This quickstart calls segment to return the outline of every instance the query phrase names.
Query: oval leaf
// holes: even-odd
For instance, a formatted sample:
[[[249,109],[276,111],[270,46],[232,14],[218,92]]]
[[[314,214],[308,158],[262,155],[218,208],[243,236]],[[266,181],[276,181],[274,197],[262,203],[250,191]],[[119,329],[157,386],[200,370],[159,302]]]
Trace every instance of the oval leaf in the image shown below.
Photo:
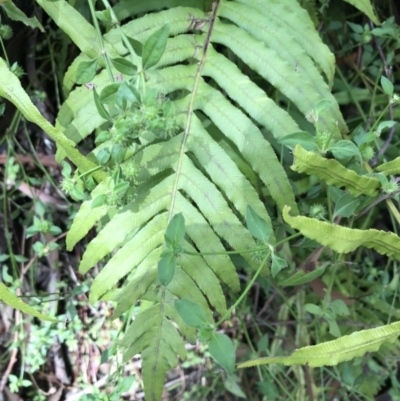
[[[317,147],[317,145],[315,137],[308,132],[302,131],[294,133],[285,136],[279,139],[279,143],[287,146],[293,149],[297,144],[301,145],[303,148],[309,151],[315,150]]]
[[[254,210],[251,206],[248,206],[246,212],[246,218],[247,226],[250,232],[255,238],[261,240],[266,244],[272,233],[272,229],[265,220],[262,219]]]
[[[163,286],[167,286],[173,279],[176,267],[176,257],[172,250],[168,249],[163,253],[158,265],[158,277],[160,282]]]
[[[359,205],[360,205],[361,201],[360,199],[355,198],[349,194],[345,194],[339,198],[335,206],[334,217],[333,215],[334,218],[338,216],[344,217],[348,218],[352,216]]]
[[[146,41],[143,47],[142,58],[143,68],[144,70],[148,69],[157,64],[160,60],[165,51],[170,28],[169,29],[169,24],[165,24],[163,27],[151,35]]]
[[[186,299],[179,299],[174,302],[174,306],[185,323],[190,326],[195,327],[200,327],[207,324],[207,320],[205,311],[201,306]]]
[[[76,76],[75,80],[77,84],[83,84],[87,83],[91,81],[95,78],[97,70],[98,64],[98,60],[96,59],[92,59],[94,60],[84,61],[79,64],[77,68]]]
[[[359,150],[356,145],[352,142],[347,140],[341,140],[329,147],[329,149],[335,157],[335,158],[340,159],[351,157],[357,157],[361,159],[361,154]]]
[[[392,97],[394,92],[394,88],[393,84],[389,79],[384,76],[382,76],[381,79],[381,85],[383,89],[383,90],[388,96]]]
[[[123,74],[132,76],[136,74],[137,70],[137,68],[133,63],[126,59],[121,57],[117,57],[119,58],[112,58],[111,61],[115,69]]]
[[[177,246],[182,239],[184,238],[185,234],[185,221],[183,216],[181,212],[178,214],[174,215],[168,225],[165,236],[167,243],[173,246]]]
[[[233,373],[235,366],[235,358],[236,356],[235,349],[231,340],[224,334],[216,333],[213,334],[211,342],[209,344],[209,350],[210,354],[215,361],[224,369],[229,373]]]

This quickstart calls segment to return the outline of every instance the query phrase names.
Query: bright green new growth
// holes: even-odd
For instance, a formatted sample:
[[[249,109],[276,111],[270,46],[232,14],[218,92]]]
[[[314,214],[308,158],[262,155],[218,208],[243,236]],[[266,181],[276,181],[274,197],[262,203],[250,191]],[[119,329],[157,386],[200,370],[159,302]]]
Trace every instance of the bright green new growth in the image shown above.
[[[34,316],[40,319],[53,322],[57,322],[57,319],[43,314],[39,312],[35,309],[24,302],[17,296],[12,292],[2,283],[0,283],[0,300],[4,301],[8,305],[15,309],[19,310],[24,313]]]
[[[332,224],[303,216],[296,216],[294,217],[289,214],[291,208],[286,206],[283,210],[283,216],[286,222],[292,227],[300,231],[304,236],[317,241],[323,245],[328,247],[340,253],[347,253],[355,250],[361,246],[374,249],[379,253],[400,259],[400,237],[392,233],[373,229],[365,230],[353,229]]]
[[[335,340],[313,346],[309,346],[295,350],[289,357],[272,357],[255,359],[237,365],[238,368],[243,368],[266,364],[277,363],[287,365],[308,365],[312,367],[329,366],[337,365],[338,363],[350,360],[363,355],[367,352],[376,352],[382,344],[386,342],[393,343],[400,334],[400,322],[394,323],[373,329],[363,330],[344,336]]]
[[[291,168],[295,171],[302,173],[304,172],[310,175],[314,175],[327,184],[345,188],[351,195],[358,196],[362,194],[373,196],[377,194],[381,185],[378,179],[374,177],[362,176],[351,170],[346,168],[336,160],[324,158],[312,152],[305,151],[300,145],[297,145],[293,151],[294,163]]]

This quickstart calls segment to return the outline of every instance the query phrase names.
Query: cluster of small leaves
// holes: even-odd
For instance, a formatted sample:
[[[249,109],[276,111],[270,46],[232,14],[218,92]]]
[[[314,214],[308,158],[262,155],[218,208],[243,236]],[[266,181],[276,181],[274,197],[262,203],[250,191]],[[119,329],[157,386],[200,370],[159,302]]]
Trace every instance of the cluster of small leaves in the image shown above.
[[[13,34],[13,30],[12,30],[11,26],[10,26],[6,24],[2,24],[1,26],[0,24],[0,38],[4,40],[8,40],[12,38]]]

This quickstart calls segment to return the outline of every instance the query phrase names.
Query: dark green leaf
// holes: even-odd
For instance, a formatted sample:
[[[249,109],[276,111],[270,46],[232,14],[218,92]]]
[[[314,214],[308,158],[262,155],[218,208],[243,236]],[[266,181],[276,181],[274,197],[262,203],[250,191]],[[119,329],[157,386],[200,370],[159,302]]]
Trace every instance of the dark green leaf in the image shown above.
[[[5,109],[5,105],[4,103],[0,103],[0,118],[4,113]]]
[[[272,261],[271,268],[271,273],[272,277],[275,277],[280,271],[288,266],[286,260],[280,257],[273,253],[271,256]]]
[[[142,56],[143,46],[144,45],[140,42],[130,37],[127,37],[128,40],[135,53],[140,57]],[[122,43],[127,50],[129,50],[126,45],[124,41]]]
[[[329,147],[330,152],[331,151],[335,158],[340,159],[352,157],[357,157],[361,159],[361,154],[359,150],[356,145],[352,142],[347,140],[340,140]]]
[[[98,61],[97,59],[93,59],[93,60],[84,61],[79,64],[77,70],[75,80],[77,84],[84,84],[89,82],[95,78],[96,74],[98,65]]]
[[[104,165],[109,161],[111,154],[110,156],[110,152],[108,148],[103,148],[97,153],[96,157],[100,165]]]
[[[246,218],[247,226],[250,232],[255,238],[267,243],[272,231],[272,229],[268,223],[264,220],[248,205],[246,211]]]
[[[140,100],[140,95],[138,91],[134,88],[132,84],[128,84],[127,82],[122,82],[119,87],[117,95],[117,99],[119,95],[120,96],[128,101],[132,103],[136,103]]]
[[[112,148],[111,155],[111,160],[115,162],[116,163],[120,163],[124,160],[125,152],[126,154],[126,149],[123,145],[119,144],[114,144]]]
[[[186,299],[179,299],[174,302],[174,306],[185,323],[190,326],[195,327],[200,327],[207,324],[206,314],[202,307],[197,304],[190,301]]]
[[[306,151],[311,151],[317,148],[316,138],[308,132],[300,131],[301,132],[296,132],[285,136],[279,139],[279,143],[289,147],[293,149],[297,144],[301,145]]]
[[[101,131],[97,136],[96,135],[95,142],[97,145],[102,143],[110,139],[111,137],[110,131],[106,130],[105,131]]]
[[[142,58],[143,68],[144,70],[148,69],[157,64],[160,60],[165,51],[168,37],[169,35],[169,24],[165,24],[164,26],[150,36],[146,41],[143,47]]]
[[[119,182],[114,188],[115,193],[119,194],[117,195],[122,195],[124,193],[128,190],[130,185],[129,182],[125,181],[121,181],[123,182]]]
[[[99,96],[99,99],[102,104],[115,104],[116,100],[116,95],[118,90],[121,85],[121,83],[113,83],[104,87]]]
[[[112,64],[116,70],[126,75],[133,76],[137,73],[137,68],[133,63],[126,59],[121,57],[111,59]]]
[[[107,111],[101,102],[99,98],[99,96],[96,90],[97,89],[93,89],[94,100],[96,108],[99,114],[102,118],[111,122],[112,122],[112,119]]]
[[[168,249],[162,253],[161,258],[158,264],[158,277],[160,281],[161,285],[166,286],[171,282],[174,276],[175,271],[176,267],[176,257],[172,249]]]
[[[339,198],[335,206],[335,209],[333,217],[334,218],[338,216],[344,217],[348,218],[352,216],[357,208],[360,204],[361,200],[353,197],[353,196],[349,194],[345,194]]]
[[[291,286],[295,286],[305,284],[312,281],[317,278],[323,275],[325,271],[327,266],[325,265],[324,265],[306,274],[303,270],[299,270],[290,277],[282,282],[278,284],[283,287]]]
[[[182,239],[184,238],[185,234],[185,221],[183,216],[181,212],[178,214],[174,215],[168,225],[165,236],[167,243],[173,246],[177,246]]]
[[[107,196],[105,194],[101,194],[97,196],[96,196],[93,200],[91,204],[91,208],[93,209],[104,205],[105,204],[107,200]]]
[[[223,334],[218,333],[214,333],[211,340],[209,344],[209,352],[212,358],[224,369],[229,373],[232,374],[235,368],[235,360],[236,356],[235,349],[230,338]]]
[[[383,89],[383,90],[388,96],[392,97],[394,92],[394,88],[393,84],[389,79],[384,76],[382,76],[381,79],[381,85]]]

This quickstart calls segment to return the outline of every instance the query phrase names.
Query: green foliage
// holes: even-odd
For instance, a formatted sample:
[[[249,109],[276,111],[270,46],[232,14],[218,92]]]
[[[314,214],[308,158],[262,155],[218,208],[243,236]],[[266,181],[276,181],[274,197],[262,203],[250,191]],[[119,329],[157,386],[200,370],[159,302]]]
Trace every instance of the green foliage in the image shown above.
[[[342,139],[348,130],[331,90],[334,80],[334,56],[320,38],[312,19],[296,0],[273,1],[267,9],[261,0],[217,1],[210,12],[206,1],[121,1],[116,7],[93,13],[94,27],[66,1],[36,0],[82,52],[68,68],[63,84],[66,100],[60,109],[55,128],[41,116],[6,63],[0,59],[0,95],[14,103],[27,119],[36,123],[54,139],[58,147],[57,160],[67,158],[79,169],[73,174],[69,164],[64,163],[62,188],[75,199],[83,201],[67,236],[67,247],[69,251],[95,226],[98,230],[85,252],[79,268],[82,275],[106,257],[106,263],[95,278],[90,293],[90,302],[110,298],[115,304],[114,318],[132,309],[138,301],[147,301],[127,328],[122,343],[125,361],[140,353],[143,359],[142,372],[146,397],[149,401],[161,399],[166,372],[187,356],[184,341],[194,342],[197,338],[208,344],[211,357],[226,370],[234,384],[235,349],[229,337],[215,332],[213,312],[223,316],[217,325],[231,314],[233,308],[227,309],[223,288],[240,289],[236,267],[225,251],[236,250],[256,275],[234,306],[242,300],[259,273],[268,274],[268,259],[272,278],[284,286],[303,285],[325,274],[326,265],[308,273],[294,272],[281,250],[274,249],[280,228],[273,231],[272,221],[282,220],[308,237],[343,254],[364,246],[398,259],[400,251],[396,234],[375,230],[357,230],[298,215],[292,184],[275,151],[285,152],[276,142],[294,149],[292,170],[314,176],[325,184],[344,188],[349,192],[337,197],[332,217],[350,218],[361,206],[360,195],[377,196],[388,180],[363,169],[364,161],[372,158],[372,143],[392,122],[384,122],[351,141]],[[392,342],[397,336],[390,325],[378,331],[366,331],[298,351],[290,357],[272,357],[268,362],[309,363],[313,366],[331,365],[379,348],[389,334]],[[338,301],[322,308],[311,303],[305,311],[327,320],[331,335],[341,335],[335,316],[349,312]],[[86,157],[74,147],[93,133],[96,137],[94,147]],[[377,20],[368,1],[348,1],[373,19]],[[325,206],[317,204],[309,210],[311,216],[325,219]],[[393,86],[383,78],[381,87],[394,100]],[[315,125],[315,135],[302,130],[306,119]],[[46,231],[39,218],[31,230],[33,234]],[[398,165],[380,166],[384,174],[394,173]],[[107,28],[103,35],[98,27],[100,20]],[[265,203],[276,206],[267,211]],[[239,367],[253,366],[251,361]],[[118,19],[130,21],[119,25]]]
[[[3,283],[0,283],[0,300],[4,301],[8,305],[18,310],[36,317],[42,320],[48,321],[57,322],[57,319],[43,314],[35,310],[35,309],[24,302],[4,285]]]
[[[292,355],[285,357],[278,357],[262,358],[242,363],[236,367],[242,368],[264,364],[279,363],[286,365],[294,365],[299,364],[308,365],[312,367],[336,365],[341,362],[350,360],[363,355],[367,352],[372,352],[377,351],[382,344],[386,342],[393,343],[400,334],[400,323],[396,322],[389,325],[367,330],[362,330],[342,337],[338,339],[313,346],[310,346],[295,350]]]

